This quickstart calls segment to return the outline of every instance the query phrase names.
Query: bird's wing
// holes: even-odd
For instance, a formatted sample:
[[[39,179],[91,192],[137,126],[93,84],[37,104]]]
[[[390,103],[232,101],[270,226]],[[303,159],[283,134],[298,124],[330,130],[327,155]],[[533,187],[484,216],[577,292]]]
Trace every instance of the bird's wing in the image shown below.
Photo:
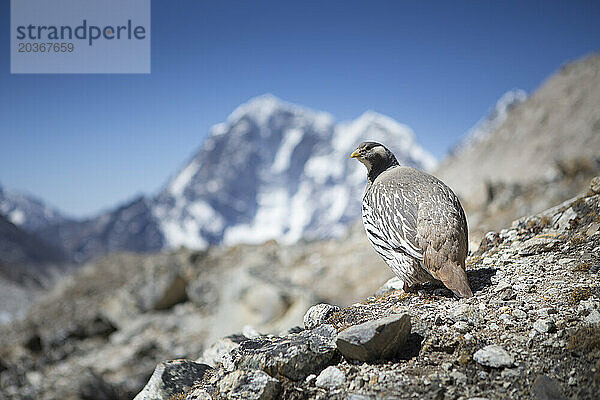
[[[423,252],[417,241],[417,225],[418,203],[412,190],[400,190],[397,186],[389,184],[372,185],[365,195],[363,206],[363,212],[365,223],[365,227],[374,242],[379,245],[410,256],[419,261],[423,261]]]

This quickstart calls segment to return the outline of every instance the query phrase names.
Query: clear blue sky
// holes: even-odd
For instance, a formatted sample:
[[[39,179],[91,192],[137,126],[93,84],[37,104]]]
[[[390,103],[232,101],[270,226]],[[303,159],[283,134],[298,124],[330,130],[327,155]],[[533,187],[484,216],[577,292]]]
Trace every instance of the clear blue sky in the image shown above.
[[[182,0],[152,2],[152,73],[148,75],[10,75],[9,70],[9,1],[4,0],[0,12],[0,184],[8,189],[33,194],[73,216],[91,215],[141,193],[154,194],[199,147],[211,126],[223,120],[236,106],[254,96],[268,92],[288,101],[330,112],[339,120],[355,118],[367,109],[378,111],[412,127],[423,146],[440,158],[488,109],[505,91],[517,87],[530,92],[565,62],[600,49],[600,1],[395,1],[246,2]]]

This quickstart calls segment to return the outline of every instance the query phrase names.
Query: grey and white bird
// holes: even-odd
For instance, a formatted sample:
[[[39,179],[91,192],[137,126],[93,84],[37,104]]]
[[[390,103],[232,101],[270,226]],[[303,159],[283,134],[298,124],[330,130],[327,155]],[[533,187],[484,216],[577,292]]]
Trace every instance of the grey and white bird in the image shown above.
[[[458,297],[473,297],[464,268],[468,249],[468,232],[465,214],[458,198],[449,187],[433,176],[413,168],[405,166],[400,166],[395,156],[383,145],[375,142],[362,142],[351,155],[367,167],[367,185],[362,204],[362,219],[367,236],[373,247],[393,271],[403,282],[405,291],[415,284],[424,283],[438,279]]]

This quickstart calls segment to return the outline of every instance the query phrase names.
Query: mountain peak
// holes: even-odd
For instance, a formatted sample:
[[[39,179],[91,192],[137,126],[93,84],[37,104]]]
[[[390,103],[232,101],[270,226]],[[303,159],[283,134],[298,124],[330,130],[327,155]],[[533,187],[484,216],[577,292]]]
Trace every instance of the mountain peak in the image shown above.
[[[242,104],[233,111],[228,118],[228,122],[236,121],[244,117],[248,117],[256,121],[258,124],[263,125],[273,116],[283,112],[307,116],[312,118],[325,119],[332,122],[333,118],[328,113],[316,111],[305,107],[284,101],[272,94],[267,93],[253,98]]]
[[[466,134],[464,138],[456,148],[459,152],[471,147],[476,144],[486,139],[493,131],[497,130],[506,119],[510,110],[527,99],[527,93],[521,89],[516,88],[508,91],[501,96],[497,101],[494,107],[489,110],[486,116],[479,120]]]
[[[385,129],[397,132],[403,132],[403,134],[414,138],[414,134],[410,128],[406,125],[402,124],[398,122],[392,118],[383,114],[370,110],[365,112],[355,120],[354,119],[353,124],[359,125],[365,127],[372,125],[375,125]]]

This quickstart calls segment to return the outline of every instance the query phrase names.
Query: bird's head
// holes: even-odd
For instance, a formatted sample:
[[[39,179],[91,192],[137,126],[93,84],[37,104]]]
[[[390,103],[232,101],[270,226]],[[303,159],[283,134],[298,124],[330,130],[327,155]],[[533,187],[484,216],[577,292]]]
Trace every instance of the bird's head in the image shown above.
[[[355,151],[350,156],[351,158],[355,158],[366,166],[368,173],[376,172],[377,174],[393,166],[398,165],[398,162],[393,153],[381,144],[376,142],[367,141],[361,143]]]

